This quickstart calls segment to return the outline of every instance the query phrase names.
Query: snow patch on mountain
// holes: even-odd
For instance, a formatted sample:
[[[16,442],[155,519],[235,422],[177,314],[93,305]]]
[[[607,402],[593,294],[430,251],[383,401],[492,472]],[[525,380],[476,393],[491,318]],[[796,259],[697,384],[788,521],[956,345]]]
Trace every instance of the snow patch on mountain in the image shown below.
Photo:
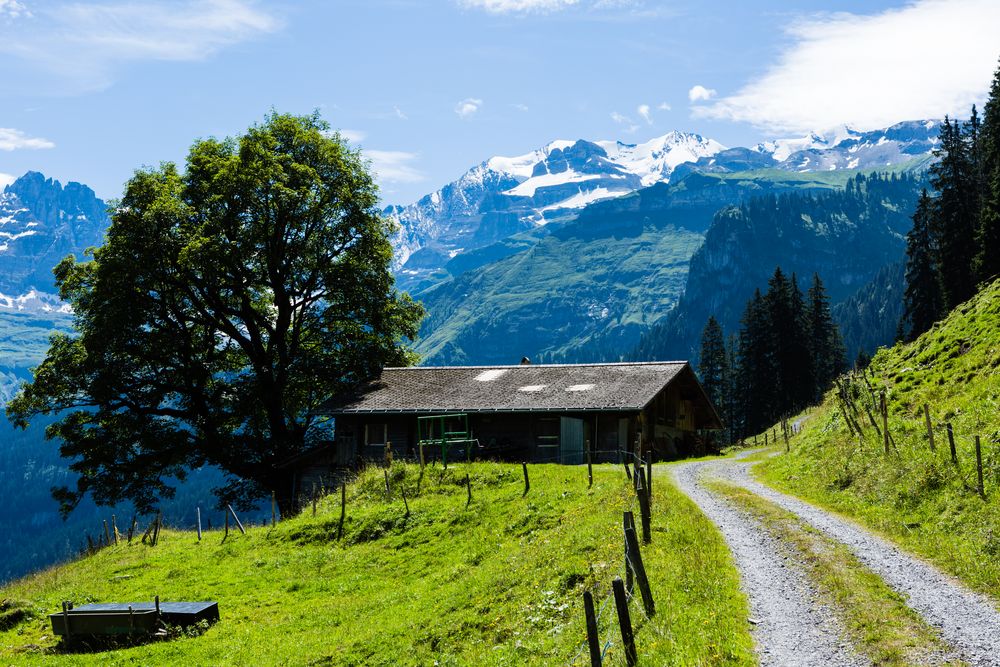
[[[0,293],[0,310],[35,314],[56,312],[69,314],[73,312],[71,306],[61,301],[57,295],[41,292],[33,289],[26,293],[18,296],[10,296]]]

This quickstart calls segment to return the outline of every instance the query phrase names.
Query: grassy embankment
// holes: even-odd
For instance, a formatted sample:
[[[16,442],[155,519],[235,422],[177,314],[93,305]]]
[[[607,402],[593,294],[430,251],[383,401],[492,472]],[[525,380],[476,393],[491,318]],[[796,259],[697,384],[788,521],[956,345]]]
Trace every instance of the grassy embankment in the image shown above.
[[[915,342],[879,351],[867,372],[872,389],[857,375],[847,383],[847,401],[841,400],[834,389],[808,417],[789,454],[782,453],[754,468],[759,478],[773,486],[849,516],[937,564],[978,590],[1000,598],[1000,313],[1000,281],[989,286]],[[867,412],[869,407],[880,428],[882,423],[873,398],[883,389],[887,390],[890,432],[895,444],[888,456]],[[981,435],[985,498],[978,496],[974,438]],[[932,452],[922,412],[925,402],[930,406],[936,450]],[[953,424],[958,463],[951,460],[945,423]],[[844,411],[863,427],[863,437],[849,434]]]
[[[156,547],[124,543],[0,588],[0,598],[15,601],[0,617],[0,662],[7,664],[129,664],[338,665],[419,664],[464,665],[587,664],[582,590],[593,590],[600,610],[614,576],[623,573],[621,515],[635,500],[620,466],[595,466],[594,487],[588,491],[585,468],[549,465],[531,466],[531,490],[524,498],[520,465],[476,464],[427,469],[418,495],[416,467],[397,464],[392,468],[392,498],[386,498],[381,469],[370,470],[348,488],[345,537],[336,539],[340,507],[339,492],[322,500],[315,518],[310,510],[272,527],[252,527],[244,537],[233,530],[224,542],[220,530],[207,532],[200,544],[192,531],[164,530]],[[649,665],[753,665],[746,606],[730,556],[717,530],[673,487],[658,476],[653,499],[653,542],[642,551],[657,604],[657,615],[647,620],[637,599],[631,605],[640,658]],[[63,599],[77,602],[150,600],[157,593],[164,601],[218,599],[223,620],[202,635],[106,651],[65,653],[52,636],[45,613],[57,610]],[[600,615],[601,642],[611,641],[606,664],[624,664],[612,602]],[[465,472],[471,474],[473,501],[466,507]],[[411,513],[406,517],[399,488],[405,488]]]

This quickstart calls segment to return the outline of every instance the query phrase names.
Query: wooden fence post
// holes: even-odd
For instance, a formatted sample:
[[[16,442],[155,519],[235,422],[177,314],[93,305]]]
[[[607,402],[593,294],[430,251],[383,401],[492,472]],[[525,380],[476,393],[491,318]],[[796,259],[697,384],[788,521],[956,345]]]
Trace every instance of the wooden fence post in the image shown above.
[[[645,474],[641,466],[636,468],[637,480],[637,496],[640,509],[641,522],[643,535],[643,542],[647,544],[651,543],[651,513],[649,503],[647,480],[645,478]]]
[[[108,524],[106,520],[102,520],[103,524],[105,539],[105,544],[110,546],[111,541]]]
[[[983,476],[983,469],[980,436],[976,434],[975,439],[975,447],[977,470],[977,491],[981,498],[985,500],[986,497],[985,492]]]
[[[593,482],[592,461],[590,441],[586,439],[585,443],[587,458],[588,482],[588,488],[592,488]]]
[[[623,538],[625,563],[625,588],[631,596],[634,589],[631,547],[630,541]],[[633,513],[626,510],[623,514],[623,536],[630,530],[635,530]]]
[[[526,462],[522,462],[522,466],[524,479],[524,491],[522,497],[526,497],[530,489],[530,485],[527,464]]]
[[[200,543],[202,536],[202,525],[201,518],[200,507],[196,507],[197,529],[197,538]]]
[[[229,529],[229,514],[227,510],[225,513],[225,525],[224,540],[228,537]]]
[[[472,501],[471,482],[469,474],[467,472],[465,480],[467,488],[467,502],[466,507],[469,507]]]
[[[639,588],[647,617],[652,617],[655,613],[655,606],[642,558],[639,544],[634,528],[634,520],[629,520],[630,526],[624,529],[624,536],[628,545],[629,563],[634,573],[636,582]]]
[[[384,481],[386,496],[387,500],[391,498],[390,482],[388,476],[388,468],[383,468],[384,477]]]
[[[883,429],[884,451],[886,455],[890,455],[890,439],[888,425],[888,411],[886,393],[883,389],[880,395],[880,406],[882,414]]]
[[[587,637],[590,656],[591,667],[601,667],[602,660],[595,609],[592,595],[590,591],[584,591],[583,596],[586,621]]]
[[[235,521],[240,532],[245,535],[245,530],[240,520],[235,512],[230,505],[227,504],[227,508],[232,515]]]
[[[129,527],[127,541],[130,546],[134,533],[137,524],[137,520],[135,514],[133,514]]]
[[[112,513],[112,531],[113,535],[114,543],[117,547],[119,540],[119,532],[117,526],[116,519],[116,515]]]
[[[617,613],[623,645],[625,653],[627,667],[634,667],[637,662],[637,656],[629,611],[628,606],[628,602],[623,583],[619,577],[615,577],[612,584]]]
[[[929,411],[929,403],[924,403],[924,412],[926,428],[929,442],[930,450],[935,452],[935,443],[931,419]]]
[[[649,450],[646,465],[646,476],[644,480],[644,485],[646,489],[647,509],[651,513],[652,497],[652,449]]]
[[[950,451],[952,463],[956,465],[958,464],[957,453],[954,438],[953,427],[950,422],[946,424],[947,435],[949,442]]]
[[[401,496],[404,503],[405,511],[405,516],[407,519],[410,515],[410,512],[405,492],[405,488],[401,487]]]
[[[271,497],[271,501],[272,527],[276,527],[276,499],[275,492],[272,491]]]
[[[341,513],[338,528],[338,534],[337,539],[340,540],[343,535],[343,530],[346,513],[346,481],[342,482],[341,491]]]

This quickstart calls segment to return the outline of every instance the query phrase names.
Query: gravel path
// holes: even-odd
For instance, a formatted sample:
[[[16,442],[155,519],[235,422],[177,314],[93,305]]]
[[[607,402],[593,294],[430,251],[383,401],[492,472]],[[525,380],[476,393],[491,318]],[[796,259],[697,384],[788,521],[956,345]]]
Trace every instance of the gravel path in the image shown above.
[[[902,551],[887,541],[870,533],[849,521],[759,483],[750,477],[749,469],[753,464],[734,459],[703,463],[698,470],[732,482],[755,493],[789,511],[828,536],[847,545],[861,562],[907,599],[908,604],[922,616],[926,622],[939,630],[943,639],[956,649],[956,655],[973,665],[1000,667],[1000,615],[995,604],[984,596],[973,592],[927,563]],[[680,480],[691,475],[682,466],[675,475]],[[696,503],[701,504],[701,498],[692,496]],[[704,496],[704,489],[695,489]]]
[[[724,502],[701,485],[699,473],[716,462],[696,462],[672,467],[674,478],[679,486],[719,527],[734,557],[741,576],[741,584],[748,597],[754,625],[753,633],[761,665],[788,667],[851,667],[869,664],[855,653],[843,636],[842,628],[830,609],[819,600],[817,591],[786,549],[753,518]]]

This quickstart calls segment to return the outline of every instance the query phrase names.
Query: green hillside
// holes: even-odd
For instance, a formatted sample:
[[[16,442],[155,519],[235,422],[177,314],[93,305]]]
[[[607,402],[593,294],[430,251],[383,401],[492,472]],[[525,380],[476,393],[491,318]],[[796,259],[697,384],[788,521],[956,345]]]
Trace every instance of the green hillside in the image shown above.
[[[338,541],[339,493],[322,499],[315,518],[310,510],[273,528],[263,526],[223,539],[220,514],[213,514],[215,528],[199,544],[193,531],[164,530],[156,547],[125,543],[0,588],[0,660],[3,664],[374,665],[474,665],[587,664],[582,591],[593,590],[599,610],[602,645],[607,641],[607,665],[623,664],[621,644],[608,595],[612,578],[623,573],[622,510],[634,507],[634,495],[620,466],[596,466],[593,489],[588,489],[586,467],[531,465],[531,489],[525,497],[520,465],[477,464],[427,468],[418,494],[418,468],[396,464],[391,471],[392,498],[386,498],[382,469],[371,468],[347,489],[347,517],[343,538]],[[654,486],[653,543],[642,549],[658,611],[647,620],[637,594],[631,605],[639,656],[650,665],[753,665],[746,607],[733,564],[720,535],[684,496],[658,477]],[[202,634],[133,647],[69,653],[54,640],[45,614],[58,609],[61,602],[150,600],[157,593],[164,601],[217,599],[223,620]],[[473,499],[467,507],[466,473],[470,474]],[[411,512],[407,517],[399,490],[405,488]]]
[[[772,459],[758,468],[766,482],[855,518],[931,560],[979,590],[1000,596],[1000,343],[1000,281],[990,285],[913,343],[879,351],[873,360],[865,380],[858,374],[845,382],[846,402],[833,389],[819,408],[805,416],[802,433],[793,440],[792,452]],[[888,454],[867,413],[869,408],[881,428],[881,420],[872,398],[885,389],[888,397],[889,429],[894,444]],[[974,438],[981,437],[985,498],[979,497]],[[936,450],[931,450],[923,412],[924,403],[929,405]],[[946,423],[952,423],[958,464],[951,462]],[[849,434],[845,414],[862,426],[863,435]]]

